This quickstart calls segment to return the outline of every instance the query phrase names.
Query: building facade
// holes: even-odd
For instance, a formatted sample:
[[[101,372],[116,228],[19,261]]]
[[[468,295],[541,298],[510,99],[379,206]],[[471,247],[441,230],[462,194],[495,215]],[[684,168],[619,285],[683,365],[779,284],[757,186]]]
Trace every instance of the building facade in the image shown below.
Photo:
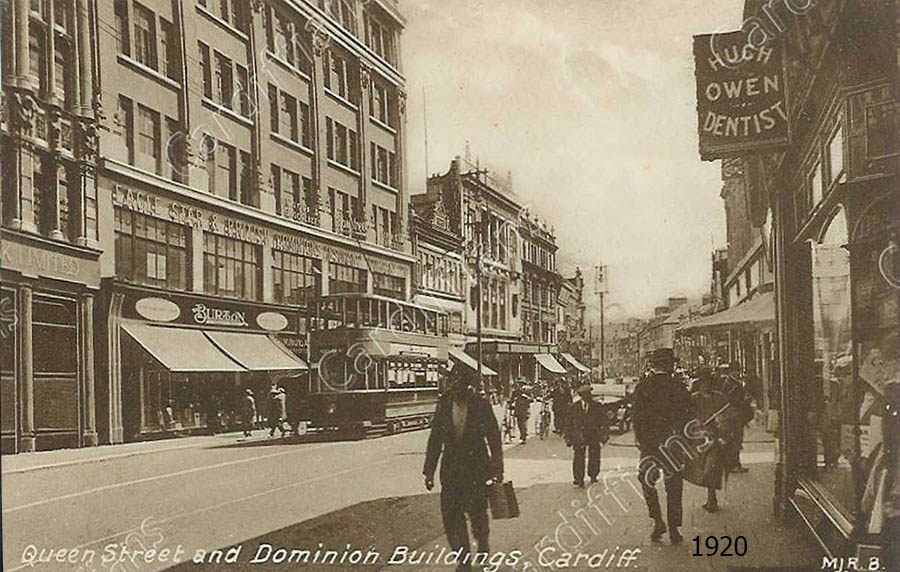
[[[678,327],[676,334],[676,351],[685,367],[715,367],[726,363],[736,367],[753,397],[761,416],[767,417],[777,401],[778,373],[775,329],[774,256],[771,219],[762,214],[749,211],[748,205],[757,204],[751,200],[749,174],[742,160],[728,159],[722,161],[722,197],[724,206],[728,249],[715,251],[712,256],[712,282],[710,298],[699,314]]]
[[[584,279],[580,268],[576,268],[575,274],[571,277],[562,279],[557,302],[559,309],[557,320],[557,340],[560,351],[569,353],[584,363],[590,362],[590,338],[586,320],[586,305],[584,299]]]
[[[772,70],[791,97],[783,116],[786,138],[748,148],[739,144],[715,157],[743,170],[746,187],[746,217],[755,229],[771,221],[772,234],[760,233],[764,242],[768,237],[774,269],[775,326],[770,352],[778,369],[772,376],[770,404],[778,411],[774,501],[777,514],[799,516],[829,556],[854,556],[870,564],[876,556],[884,569],[897,569],[896,548],[888,550],[900,525],[896,445],[890,437],[899,433],[895,412],[900,408],[897,349],[900,320],[900,290],[897,278],[897,236],[900,211],[897,126],[899,25],[896,2],[827,0],[790,10],[759,0],[747,0],[744,7],[745,22],[772,22],[773,12],[780,20],[773,48],[781,52]],[[730,312],[754,304],[759,294],[735,305],[753,291],[755,278],[764,297],[766,275],[753,273],[754,249],[752,245],[736,261],[728,251]],[[746,95],[737,105],[753,105]]]
[[[559,291],[563,281],[556,269],[556,255],[557,249],[554,229],[545,220],[525,211],[520,218],[518,231],[521,238],[521,263],[522,267],[521,302],[522,337],[524,341],[543,343],[557,343],[557,331],[560,324],[557,312]],[[573,303],[577,306],[577,292],[573,292]]]
[[[900,323],[900,293],[896,280],[897,256],[896,240],[900,210],[900,184],[898,180],[897,100],[898,88],[897,57],[899,43],[896,2],[817,2],[815,13],[792,28],[785,40],[787,89],[796,96],[788,113],[792,136],[789,146],[773,157],[774,168],[765,168],[755,190],[769,199],[775,224],[777,327],[780,361],[781,437],[776,496],[779,508],[800,514],[823,545],[833,554],[873,556],[890,540],[888,530],[897,530],[898,507],[897,456],[887,437],[898,432],[896,417],[884,412],[898,409],[898,327]]]
[[[0,117],[0,152],[2,156],[2,331],[2,413],[2,453],[97,445],[97,419],[94,407],[95,383],[93,322],[100,281],[97,169],[100,98],[96,85],[97,47],[95,40],[96,6],[92,0],[46,0],[42,2],[16,0],[4,3],[2,17],[2,113]]]
[[[38,448],[122,442],[162,431],[214,430],[229,414],[226,396],[239,387],[260,387],[298,366],[296,361],[249,364],[210,347],[202,374],[185,374],[159,344],[162,338],[223,339],[233,334],[278,362],[261,336],[302,357],[305,353],[304,306],[315,295],[361,292],[406,299],[411,295],[413,259],[409,240],[405,87],[399,41],[405,22],[394,1],[136,1],[18,2],[4,13],[4,63],[3,304],[15,326],[15,358],[3,364],[3,450],[29,450],[37,434]],[[54,356],[31,356],[36,336],[59,336],[59,346],[73,348]]]
[[[453,207],[454,196],[451,191],[445,193],[439,185],[430,185],[426,193],[411,196],[411,240],[415,263],[413,302],[448,313],[450,345],[455,349],[464,351],[466,340],[465,332],[466,298],[469,282],[464,254],[461,220],[458,210]]]

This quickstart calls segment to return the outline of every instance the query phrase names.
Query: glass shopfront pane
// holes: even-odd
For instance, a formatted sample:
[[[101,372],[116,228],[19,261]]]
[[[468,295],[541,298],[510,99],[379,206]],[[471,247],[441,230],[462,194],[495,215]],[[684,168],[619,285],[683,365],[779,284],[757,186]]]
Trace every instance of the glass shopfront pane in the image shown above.
[[[856,457],[856,427],[858,423],[858,410],[853,379],[853,342],[851,326],[850,255],[846,247],[847,241],[846,218],[841,211],[834,218],[821,242],[812,247],[812,309],[814,340],[814,387],[816,398],[814,415],[817,447],[816,454],[816,477],[842,508],[849,512],[854,505],[854,491],[852,475],[852,464]]]

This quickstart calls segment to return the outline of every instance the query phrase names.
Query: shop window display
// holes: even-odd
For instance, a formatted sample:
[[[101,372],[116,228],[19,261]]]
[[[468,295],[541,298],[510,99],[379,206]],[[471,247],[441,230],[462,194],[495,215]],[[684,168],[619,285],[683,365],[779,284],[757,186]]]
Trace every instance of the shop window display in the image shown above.
[[[816,477],[842,508],[854,507],[854,493],[852,477],[852,463],[855,458],[855,430],[857,422],[852,367],[852,346],[850,280],[850,254],[846,247],[848,241],[844,212],[839,212],[833,219],[822,240],[812,247],[812,307],[814,334],[814,385],[817,396],[814,419],[817,436]]]

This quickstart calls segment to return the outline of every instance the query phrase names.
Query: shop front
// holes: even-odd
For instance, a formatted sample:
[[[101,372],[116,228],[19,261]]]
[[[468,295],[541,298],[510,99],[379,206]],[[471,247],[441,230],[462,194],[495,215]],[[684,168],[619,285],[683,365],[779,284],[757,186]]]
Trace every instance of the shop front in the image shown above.
[[[522,380],[530,384],[547,379],[550,374],[556,375],[565,374],[567,370],[552,356],[558,352],[557,345],[512,341],[486,340],[482,343],[483,363],[498,374],[489,380],[494,384],[494,391],[500,395],[508,395],[516,381]],[[467,353],[473,356],[478,356],[477,342],[471,340],[467,345]]]
[[[898,389],[900,385],[900,337],[900,293],[897,269],[898,198],[894,180],[854,184],[825,205],[825,216],[810,227],[803,239],[785,247],[785,265],[793,265],[788,292],[784,292],[782,326],[787,350],[783,432],[785,501],[810,527],[827,552],[837,555],[857,555],[863,558],[882,557],[889,523],[896,527],[900,497],[898,486],[896,448],[890,445],[891,435],[897,435]]]
[[[100,284],[99,251],[4,228],[2,232],[2,286],[0,290],[0,333],[2,337],[2,356],[0,362],[0,417],[2,421],[2,450],[3,454],[70,447],[92,446],[98,444],[93,404],[94,386],[93,312],[94,298]]]
[[[298,399],[305,385],[306,364],[281,339],[296,341],[300,336],[301,319],[296,308],[179,293],[115,283],[110,285],[107,340],[109,348],[110,384],[99,400],[110,418],[121,423],[120,433],[104,436],[113,442],[142,440],[197,433],[210,433],[236,429],[241,424],[240,411],[241,400],[247,389],[254,393],[260,418],[265,417],[270,388],[274,385],[285,388],[290,403]]]

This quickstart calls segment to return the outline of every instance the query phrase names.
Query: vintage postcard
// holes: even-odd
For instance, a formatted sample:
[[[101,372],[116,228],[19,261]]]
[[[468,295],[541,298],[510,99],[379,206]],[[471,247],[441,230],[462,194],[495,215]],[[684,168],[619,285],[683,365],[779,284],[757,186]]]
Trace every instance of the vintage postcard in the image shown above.
[[[869,572],[900,570],[900,76],[900,5],[891,0],[0,0],[0,349],[2,569],[9,572],[339,572],[561,572],[570,571]]]

